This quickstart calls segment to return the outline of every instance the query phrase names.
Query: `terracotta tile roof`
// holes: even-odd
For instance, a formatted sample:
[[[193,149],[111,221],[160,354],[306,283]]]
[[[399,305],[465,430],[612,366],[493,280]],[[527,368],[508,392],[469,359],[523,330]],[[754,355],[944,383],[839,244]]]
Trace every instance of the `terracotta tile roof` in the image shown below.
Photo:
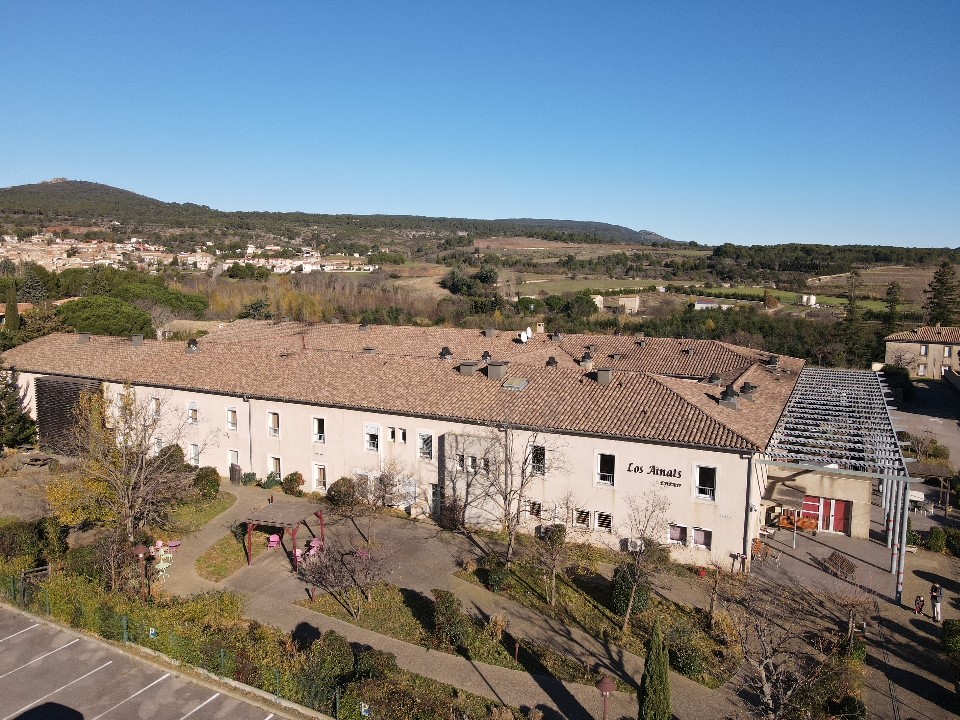
[[[332,345],[338,337],[345,349],[323,349],[315,336],[297,334],[295,325],[252,326],[247,324],[200,339],[200,351],[187,354],[184,342],[145,341],[139,348],[122,338],[95,337],[81,345],[76,334],[53,334],[4,353],[4,363],[26,372],[93,378],[110,381],[257,397],[486,424],[509,422],[518,426],[573,433],[742,450],[763,449],[790,392],[778,390],[762,369],[746,360],[751,350],[741,354],[716,342],[651,340],[646,347],[654,359],[682,355],[680,363],[705,363],[695,352],[688,356],[677,351],[678,346],[717,350],[721,367],[733,367],[733,359],[746,364],[745,377],[757,377],[762,390],[756,404],[741,403],[741,412],[729,411],[706,397],[717,389],[697,383],[636,371],[614,371],[612,383],[602,386],[568,359],[565,367],[547,368],[540,363],[524,363],[531,348],[541,357],[544,348],[510,347],[510,336],[479,340],[473,332],[415,328],[363,333],[383,349],[374,354],[352,351],[350,333],[331,333],[322,344]],[[496,356],[521,358],[508,365],[507,379],[523,377],[529,382],[524,390],[511,392],[480,370],[470,377],[458,373],[458,361],[432,357],[437,340],[474,359],[481,344],[494,348]],[[603,351],[636,343],[632,338],[578,336],[561,340],[576,348],[587,337]],[[796,375],[783,375],[782,388],[791,387]],[[457,332],[471,341],[456,342]]]
[[[941,327],[925,326],[908,331],[891,334],[885,337],[885,341],[912,342],[955,343],[960,343],[960,327],[951,327],[945,326]]]

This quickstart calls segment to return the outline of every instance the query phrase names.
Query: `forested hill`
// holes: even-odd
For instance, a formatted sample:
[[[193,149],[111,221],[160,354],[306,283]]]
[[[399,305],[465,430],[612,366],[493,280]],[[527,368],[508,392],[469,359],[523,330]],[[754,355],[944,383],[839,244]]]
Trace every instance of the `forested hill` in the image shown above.
[[[126,224],[185,228],[257,231],[288,235],[300,228],[317,227],[335,231],[341,228],[349,231],[382,229],[445,233],[465,232],[472,236],[512,235],[583,242],[618,242],[644,244],[672,241],[655,233],[597,222],[566,220],[510,219],[487,220],[399,215],[369,215],[219,211],[202,205],[164,202],[125,190],[92,182],[58,179],[53,181],[0,189],[0,214],[11,220],[19,218],[25,222],[116,221]]]

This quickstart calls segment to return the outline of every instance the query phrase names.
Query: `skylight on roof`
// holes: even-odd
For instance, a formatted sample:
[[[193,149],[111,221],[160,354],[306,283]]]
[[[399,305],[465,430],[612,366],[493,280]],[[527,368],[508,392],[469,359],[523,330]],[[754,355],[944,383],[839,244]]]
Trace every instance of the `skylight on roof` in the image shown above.
[[[511,378],[505,381],[502,385],[504,389],[512,391],[523,391],[527,386],[529,381],[525,378],[515,377],[517,378]]]

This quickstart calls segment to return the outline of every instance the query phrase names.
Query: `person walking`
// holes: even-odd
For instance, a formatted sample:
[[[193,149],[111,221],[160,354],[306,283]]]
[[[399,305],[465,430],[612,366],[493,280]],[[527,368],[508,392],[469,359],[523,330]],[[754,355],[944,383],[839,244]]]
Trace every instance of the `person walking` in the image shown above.
[[[924,615],[923,611],[925,602],[925,599],[923,595],[917,595],[915,599],[915,614]]]
[[[934,582],[930,590],[933,618],[935,622],[941,622],[942,587],[936,582]]]

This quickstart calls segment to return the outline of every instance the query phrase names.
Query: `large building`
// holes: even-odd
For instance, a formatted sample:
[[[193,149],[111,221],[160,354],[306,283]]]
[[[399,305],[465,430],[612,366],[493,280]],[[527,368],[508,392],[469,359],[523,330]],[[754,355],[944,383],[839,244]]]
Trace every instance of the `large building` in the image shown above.
[[[908,331],[891,334],[885,337],[885,363],[906,367],[913,376],[940,379],[946,375],[948,370],[960,373],[960,360],[957,356],[960,351],[960,328],[936,325],[920,327]]]
[[[160,412],[192,464],[214,466],[225,476],[232,466],[258,474],[302,472],[309,490],[323,491],[338,477],[362,472],[375,478],[387,468],[403,479],[397,501],[413,515],[430,513],[442,499],[474,493],[494,476],[522,477],[527,485],[521,510],[528,529],[559,519],[567,521],[598,541],[621,547],[632,539],[631,509],[653,487],[670,502],[664,538],[680,558],[699,563],[747,554],[767,511],[792,507],[782,499],[800,493],[796,512],[816,518],[822,530],[864,536],[869,515],[870,483],[857,476],[844,485],[815,471],[836,466],[834,454],[816,446],[817,427],[805,426],[802,403],[789,418],[785,412],[804,369],[803,361],[713,341],[635,336],[575,335],[438,328],[237,321],[189,343],[55,333],[4,353],[4,366],[16,368],[30,407],[38,418],[41,442],[55,448],[69,429],[70,409],[81,391],[101,389],[113,397],[132,388],[138,400]],[[496,522],[497,509],[481,501],[469,514],[474,522]],[[797,457],[788,419],[811,431]],[[781,467],[791,461],[802,465],[789,473]]]

